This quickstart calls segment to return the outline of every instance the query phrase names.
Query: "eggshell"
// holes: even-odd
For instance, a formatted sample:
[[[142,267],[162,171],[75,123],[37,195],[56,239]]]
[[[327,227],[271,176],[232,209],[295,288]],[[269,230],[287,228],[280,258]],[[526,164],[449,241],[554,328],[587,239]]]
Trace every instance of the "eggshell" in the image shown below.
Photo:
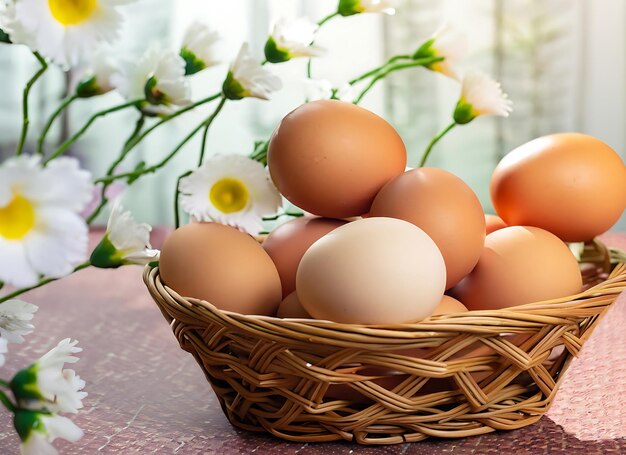
[[[626,207],[626,168],[620,157],[605,143],[593,137],[576,133],[561,133],[538,138],[515,149],[503,158],[493,173],[490,188],[493,204],[498,214],[508,225],[526,225],[540,227],[554,233],[563,240],[569,242],[587,241],[609,229],[619,218]]]
[[[371,216],[399,218],[412,223],[426,232],[436,243],[444,258],[447,271],[447,281],[446,288],[450,288],[457,283],[474,268],[482,251],[485,235],[485,220],[483,210],[479,200],[470,187],[459,178],[444,170],[433,168],[417,168],[404,173],[386,184],[376,197],[369,212]]]
[[[281,287],[279,275],[271,259],[259,244],[251,237],[234,228],[216,223],[192,223],[177,229],[165,240],[160,257],[160,275],[165,284],[183,296],[201,299],[211,303],[220,309],[245,314],[274,315],[281,300]]]
[[[340,226],[344,225],[347,221],[334,219],[307,216],[292,220],[277,227],[265,240],[262,245],[275,264],[281,279],[283,298],[295,291],[296,272],[301,259],[308,248],[317,240],[329,232]]]
[[[462,303],[450,296],[444,295],[439,303],[431,315],[432,316],[457,313],[463,312],[467,312],[468,310]]]
[[[303,307],[315,318],[345,323],[366,324],[393,324],[420,320],[429,316],[440,301],[445,287],[445,266],[442,256],[432,239],[416,226],[402,220],[372,217],[349,223],[334,230],[314,243],[304,255],[297,272],[296,283],[297,294]]]
[[[279,305],[277,313],[277,317],[284,318],[291,318],[310,319],[311,317],[309,313],[303,308],[298,299],[297,293],[294,291],[285,298]]]
[[[486,233],[487,235],[500,229],[508,226],[501,218],[496,215],[489,214],[485,214],[486,228]]]
[[[304,104],[287,115],[273,133],[268,150],[268,165],[271,177],[279,191],[293,204],[313,214],[333,218],[347,218],[368,212],[372,201],[381,187],[391,179],[404,171],[407,158],[404,143],[392,126],[378,115],[352,104],[334,100],[321,100]]]
[[[513,226],[495,231],[486,237],[484,250],[474,270],[452,290],[452,295],[462,301],[469,310],[483,310],[498,309],[568,296],[580,292],[582,288],[582,279],[577,262],[570,250],[558,237],[540,228]]]

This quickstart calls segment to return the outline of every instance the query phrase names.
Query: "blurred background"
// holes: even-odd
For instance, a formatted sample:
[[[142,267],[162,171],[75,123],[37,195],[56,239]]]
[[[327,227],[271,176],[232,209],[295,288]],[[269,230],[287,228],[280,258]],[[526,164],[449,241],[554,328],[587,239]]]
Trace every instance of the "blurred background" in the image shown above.
[[[327,56],[313,62],[313,77],[332,81],[336,86],[379,64],[391,55],[411,52],[445,20],[466,33],[470,51],[461,68],[477,67],[498,78],[514,103],[514,113],[507,119],[482,118],[455,130],[438,145],[429,164],[448,169],[463,178],[478,194],[486,211],[492,211],[488,191],[489,176],[501,157],[513,148],[537,136],[562,131],[582,131],[604,140],[626,159],[626,2],[609,0],[447,0],[399,0],[395,16],[368,14],[331,20],[319,33],[318,43],[330,50]],[[227,2],[208,2],[204,0],[139,0],[126,8],[127,20],[122,39],[114,50],[117,56],[134,59],[153,43],[178,49],[186,26],[196,19],[213,26],[223,37],[218,52],[223,63],[192,77],[193,99],[198,99],[218,91],[230,63],[244,40],[249,41],[254,52],[261,60],[264,42],[273,23],[282,16],[307,16],[316,21],[336,10],[336,0],[231,0]],[[398,129],[409,150],[409,164],[413,166],[432,137],[448,124],[460,89],[456,82],[429,71],[412,69],[393,74],[368,95],[362,105],[385,117]],[[304,101],[305,60],[296,60],[271,67],[283,80],[284,88],[269,102],[251,99],[228,104],[210,131],[208,153],[251,153],[254,140],[266,139],[282,116]],[[155,224],[171,223],[175,179],[182,171],[194,167],[200,136],[159,174],[146,177],[128,189],[124,201],[140,220]],[[0,155],[13,154],[19,133],[21,89],[36,67],[36,62],[24,47],[3,45],[0,51]],[[71,149],[96,176],[103,173],[111,155],[117,155],[138,114],[125,110],[97,121],[86,136]],[[206,116],[211,105],[187,114],[158,130],[136,149],[125,164],[130,171],[141,159],[151,164],[170,152],[190,128]],[[27,148],[33,150],[37,133],[65,93],[71,77],[58,70],[49,71],[31,94],[32,125]],[[77,101],[49,136],[51,148],[82,125],[92,113],[122,101],[115,93],[88,101]],[[625,216],[614,229],[626,230]]]

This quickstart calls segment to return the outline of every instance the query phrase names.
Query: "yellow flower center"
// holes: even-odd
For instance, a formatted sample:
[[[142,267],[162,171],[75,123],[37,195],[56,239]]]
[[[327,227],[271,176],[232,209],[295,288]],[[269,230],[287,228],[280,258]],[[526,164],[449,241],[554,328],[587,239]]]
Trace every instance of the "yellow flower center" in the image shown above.
[[[17,194],[6,206],[0,208],[0,236],[10,240],[18,240],[23,238],[33,227],[35,223],[35,211],[31,203],[25,198]]]
[[[90,19],[97,10],[98,0],[48,0],[50,10],[53,17],[64,26],[77,25]]]
[[[224,213],[231,213],[240,211],[247,206],[249,198],[249,194],[245,184],[236,178],[223,178],[214,183],[209,193],[209,198],[212,204],[219,210]]]

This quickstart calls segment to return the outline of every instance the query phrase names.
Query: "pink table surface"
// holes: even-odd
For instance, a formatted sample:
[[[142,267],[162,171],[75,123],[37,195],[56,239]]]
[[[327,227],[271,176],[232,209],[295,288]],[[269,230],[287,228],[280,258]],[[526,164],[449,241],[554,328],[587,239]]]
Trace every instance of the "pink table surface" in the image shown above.
[[[216,398],[192,357],[180,349],[168,326],[143,286],[140,266],[114,270],[87,270],[28,294],[25,299],[41,306],[35,320],[36,330],[21,347],[13,344],[1,376],[8,377],[17,369],[38,357],[62,338],[77,338],[84,349],[76,369],[87,381],[85,409],[73,418],[87,433],[77,444],[57,443],[62,453],[75,454],[113,453],[240,454],[408,454],[455,453],[574,454],[626,453],[626,295],[622,294],[585,345],[580,356],[572,363],[550,412],[537,423],[524,429],[455,440],[430,440],[418,443],[381,447],[362,447],[349,443],[303,444],[283,442],[267,435],[252,434],[233,428],[223,415]],[[18,453],[18,441],[8,414],[0,412],[0,454]],[[626,250],[626,234],[607,234],[603,239],[609,244]]]

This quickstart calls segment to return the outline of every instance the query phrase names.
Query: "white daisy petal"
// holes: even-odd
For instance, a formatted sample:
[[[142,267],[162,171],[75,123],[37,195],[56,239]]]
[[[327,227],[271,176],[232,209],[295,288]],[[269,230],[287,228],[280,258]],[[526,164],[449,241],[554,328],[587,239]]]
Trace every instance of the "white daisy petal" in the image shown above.
[[[252,234],[258,234],[262,227],[262,216],[276,213],[282,203],[281,197],[269,178],[267,171],[261,164],[245,156],[233,155],[217,155],[208,160],[205,164],[180,182],[182,209],[198,221],[214,221],[237,227]]]
[[[431,70],[439,72],[458,81],[459,77],[455,68],[459,61],[466,55],[467,49],[467,37],[458,30],[447,23],[444,23],[416,52],[413,57],[417,59],[431,57],[444,57],[443,61],[432,64],[428,66]]]
[[[246,97],[254,97],[267,100],[272,92],[279,90],[282,86],[281,79],[274,75],[261,65],[259,61],[255,59],[251,56],[248,43],[243,43],[237,56],[230,68],[229,74],[223,88],[224,93],[227,98],[236,100]]]
[[[467,123],[477,116],[486,115],[493,115],[507,117],[512,110],[512,102],[502,90],[500,84],[487,75],[479,71],[473,70],[466,73],[463,79],[460,99],[454,114],[455,121],[458,123]]]
[[[121,29],[122,17],[117,8],[120,3],[115,1],[107,0],[79,0],[71,2],[56,0],[20,0],[14,3],[13,17],[8,32],[10,36],[16,35],[18,42],[26,44],[34,50],[38,51],[45,57],[62,66],[75,65],[83,58],[88,56],[102,43],[111,43],[118,37]]]
[[[23,244],[15,241],[7,241],[0,235],[0,281],[11,284],[18,288],[31,286],[36,284],[39,280],[39,275],[31,265],[28,260],[26,252]]]
[[[393,2],[389,0],[339,0],[338,13],[343,16],[349,16],[362,13],[382,13],[390,15],[395,14],[395,10],[393,7]]]
[[[31,333],[34,327],[30,322],[34,318],[34,313],[38,310],[38,306],[19,300],[13,299],[0,304],[0,340],[13,343],[20,343],[24,341],[23,336]]]
[[[275,63],[283,62],[298,57],[313,57],[325,55],[325,50],[319,46],[313,44],[316,32],[319,26],[305,17],[301,17],[292,20],[285,18],[280,19],[275,25],[265,48],[265,54],[268,61]]]
[[[215,46],[219,39],[219,34],[207,26],[199,22],[193,22],[188,28],[183,39],[181,50],[181,54],[187,63],[185,72],[187,75],[192,74],[220,63],[216,56]]]
[[[4,356],[8,351],[8,340],[4,338],[0,338],[0,367],[4,366],[5,360],[5,356]]]

